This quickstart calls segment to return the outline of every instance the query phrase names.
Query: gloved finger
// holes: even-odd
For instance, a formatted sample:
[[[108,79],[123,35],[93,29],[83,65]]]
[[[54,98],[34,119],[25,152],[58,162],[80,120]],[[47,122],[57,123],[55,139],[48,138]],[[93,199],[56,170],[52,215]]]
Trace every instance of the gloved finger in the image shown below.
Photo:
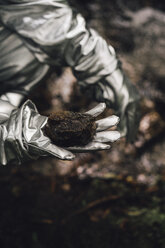
[[[67,150],[62,148],[55,145],[50,142],[50,144],[48,141],[48,143],[42,146],[40,146],[40,147],[34,144],[28,144],[29,148],[31,148],[33,153],[35,152],[36,153],[41,156],[45,156],[52,155],[60,159],[65,160],[73,160],[75,157],[75,155],[71,153],[71,152]]]
[[[93,117],[97,117],[99,115],[105,110],[106,106],[106,104],[105,103],[101,103],[97,105],[97,106],[90,110],[84,113],[92,115]]]
[[[92,151],[105,150],[109,149],[112,147],[108,144],[101,143],[99,142],[93,142],[95,141],[91,142],[85,146],[81,147],[76,146],[74,147],[67,147],[67,149],[73,152],[87,152]]]
[[[114,115],[108,117],[107,118],[101,119],[97,121],[96,120],[97,128],[96,130],[99,131],[103,131],[112,127],[118,124],[120,119],[118,119],[120,118]]]
[[[105,143],[109,142],[112,142],[117,141],[120,137],[120,133],[117,131],[105,131],[101,132],[96,133],[95,137],[94,135],[94,141],[99,142],[107,142]]]

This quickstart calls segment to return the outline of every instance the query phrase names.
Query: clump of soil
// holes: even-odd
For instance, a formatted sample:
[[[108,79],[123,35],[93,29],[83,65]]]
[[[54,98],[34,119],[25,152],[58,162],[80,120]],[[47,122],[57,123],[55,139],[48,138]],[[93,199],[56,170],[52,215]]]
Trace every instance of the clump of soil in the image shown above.
[[[93,138],[96,132],[96,127],[95,118],[88,114],[78,113],[79,112],[63,111],[58,111],[60,112],[55,112],[50,115],[48,119],[47,125],[45,127],[45,132],[48,137],[57,145],[66,147],[71,146],[83,146],[89,143]]]

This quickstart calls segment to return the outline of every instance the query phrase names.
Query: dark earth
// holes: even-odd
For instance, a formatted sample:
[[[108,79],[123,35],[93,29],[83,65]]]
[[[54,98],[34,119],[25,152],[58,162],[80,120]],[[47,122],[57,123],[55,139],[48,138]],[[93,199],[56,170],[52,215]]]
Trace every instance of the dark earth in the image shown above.
[[[52,113],[48,118],[48,121],[44,129],[46,135],[57,145],[64,147],[78,146],[82,146],[86,145],[91,142],[96,132],[96,127],[95,118],[88,114],[69,111],[60,111]]]
[[[164,68],[165,32],[165,20],[164,16],[165,2],[158,0],[143,0],[137,1],[125,0],[109,1],[93,0],[84,1],[72,0],[71,4],[77,8],[86,18],[89,27],[93,27],[109,42],[114,46],[122,63],[124,70],[132,81],[138,88],[142,97],[142,114],[136,141],[132,144],[127,144],[124,139],[113,144],[111,150],[84,154],[77,154],[74,161],[62,161],[52,158],[43,159],[20,165],[9,165],[5,167],[0,167],[0,248],[55,248],[133,248],[165,248],[165,151],[165,72]],[[56,68],[55,72],[51,74],[49,79],[31,94],[30,98],[34,101],[41,114],[48,115],[52,112],[62,110],[85,112],[97,104],[93,102],[89,91],[81,92],[78,85],[69,68]],[[114,112],[108,108],[102,117],[108,116]]]

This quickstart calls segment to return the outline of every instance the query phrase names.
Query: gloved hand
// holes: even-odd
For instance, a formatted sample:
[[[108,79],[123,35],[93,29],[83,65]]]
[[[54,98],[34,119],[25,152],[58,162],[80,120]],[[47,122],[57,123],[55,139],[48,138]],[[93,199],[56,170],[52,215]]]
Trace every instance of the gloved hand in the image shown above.
[[[1,123],[0,128],[0,164],[5,165],[10,162],[20,164],[24,161],[31,159],[36,159],[41,156],[52,155],[60,159],[65,159],[70,160],[75,157],[72,153],[68,151],[53,145],[49,139],[43,135],[42,129],[47,121],[47,117],[40,115],[37,110],[34,104],[28,99],[19,109],[14,109],[11,113],[8,119],[4,121],[4,114],[2,114],[3,118],[1,118],[1,113],[0,116]],[[10,104],[7,101],[6,104]],[[12,111],[9,107],[9,111]],[[4,103],[5,106],[5,100]]]
[[[120,122],[118,128],[122,137],[126,136],[128,142],[133,142],[135,138],[137,131],[140,119],[140,96],[136,88],[128,79],[118,67],[112,74],[111,74],[103,79],[99,83],[95,85],[94,92],[95,96],[98,101],[105,101],[108,107],[112,108],[115,110],[115,114],[120,117]]]
[[[41,156],[52,155],[60,159],[67,160],[72,160],[75,156],[71,152],[67,150],[57,146],[51,143],[50,139],[44,135],[42,129],[45,125],[48,117],[42,116],[39,114],[34,104],[29,100],[22,105],[20,109],[15,108],[15,107],[7,102],[1,101],[6,105],[9,112],[9,116],[4,115],[5,111],[0,116],[1,125],[0,126],[0,164],[5,165],[10,162],[18,163],[19,164],[27,160],[32,159],[36,159]],[[97,131],[98,131],[94,139],[95,140],[85,147],[74,147],[69,149],[71,150],[84,152],[86,151],[106,149],[110,149],[110,146],[103,143],[117,140],[121,135],[116,131],[108,132],[100,132],[118,123],[119,118],[114,116],[113,117],[102,120],[97,121],[98,125]],[[95,108],[88,112],[94,116],[95,116],[101,113],[105,108],[105,104],[100,104]]]
[[[86,152],[100,150],[110,149],[111,146],[108,144],[106,143],[110,143],[116,141],[120,138],[120,133],[117,131],[104,131],[106,130],[117,125],[119,122],[119,117],[118,117],[114,115],[98,120],[96,122],[97,127],[96,131],[96,135],[94,137],[93,141],[86,145],[87,146],[79,147],[67,147],[67,149],[76,152]],[[93,115],[91,116],[96,117],[98,116],[105,110],[106,106],[106,104],[104,103],[100,103],[94,108],[89,111],[85,112],[88,114]]]

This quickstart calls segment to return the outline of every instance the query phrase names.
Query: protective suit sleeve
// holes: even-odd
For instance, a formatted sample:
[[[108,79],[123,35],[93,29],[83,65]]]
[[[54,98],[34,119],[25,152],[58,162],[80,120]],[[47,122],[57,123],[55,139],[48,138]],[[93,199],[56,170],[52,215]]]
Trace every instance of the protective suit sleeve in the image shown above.
[[[67,2],[62,0],[48,0],[16,1],[12,0],[13,4],[0,5],[0,18],[4,25],[20,35],[30,50],[33,52],[40,62],[46,63],[51,65],[68,66],[72,67],[74,73],[78,80],[90,84],[97,82],[103,77],[112,73],[116,68],[118,63],[114,49],[110,46],[108,46],[105,40],[101,37],[92,29],[87,29],[85,21],[83,17],[68,6]]]

